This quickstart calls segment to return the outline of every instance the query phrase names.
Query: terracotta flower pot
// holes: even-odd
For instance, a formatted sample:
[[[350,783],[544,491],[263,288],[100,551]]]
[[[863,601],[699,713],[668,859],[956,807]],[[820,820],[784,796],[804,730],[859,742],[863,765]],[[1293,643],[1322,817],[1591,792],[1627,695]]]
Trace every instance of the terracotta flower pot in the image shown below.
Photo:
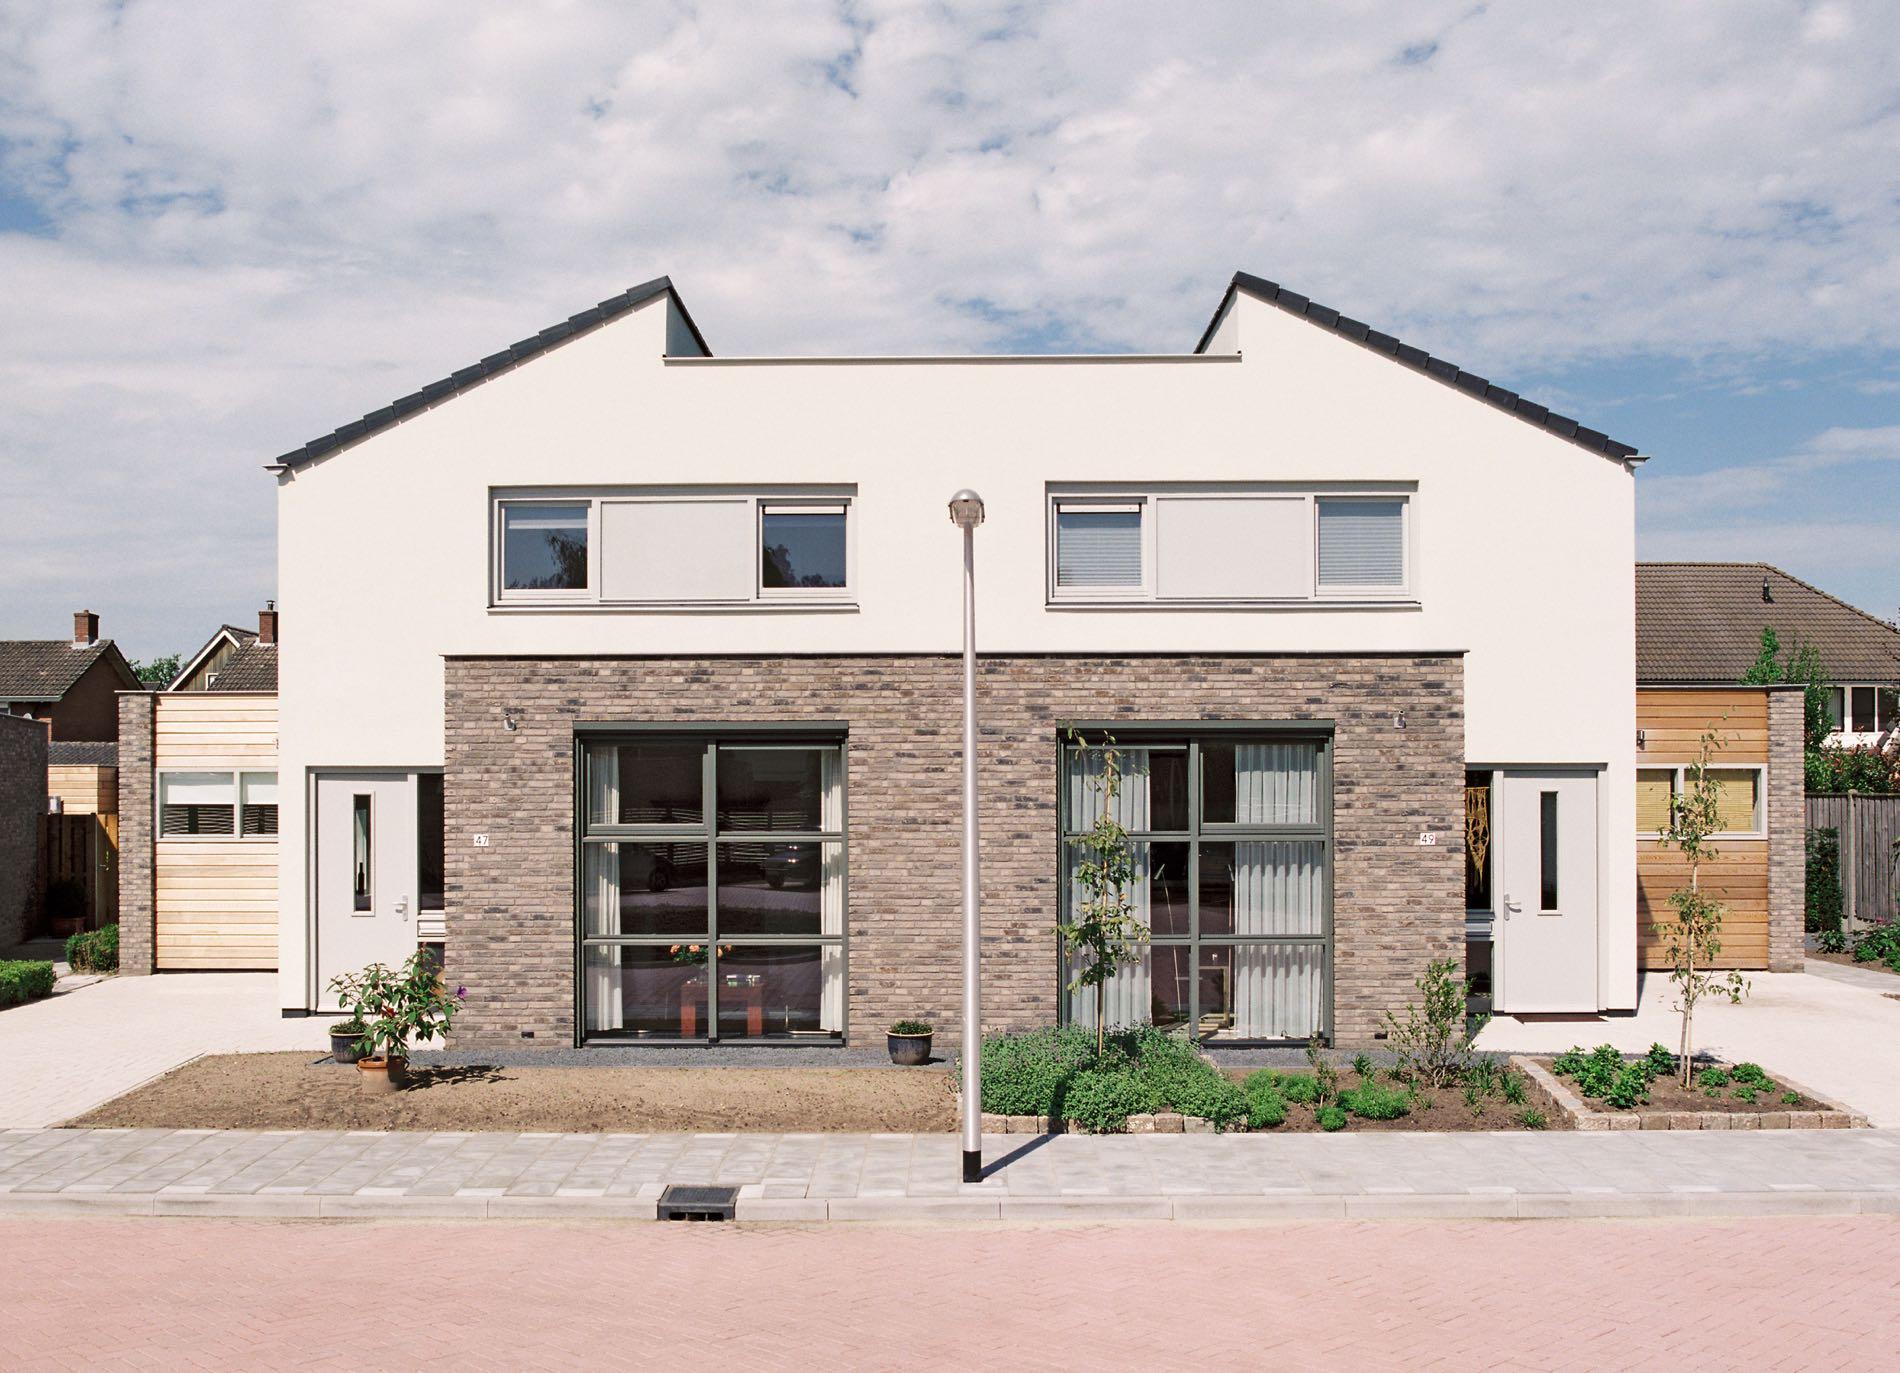
[[[356,1063],[360,1075],[359,1081],[365,1090],[373,1094],[387,1094],[401,1087],[407,1079],[405,1056],[391,1055],[386,1057],[362,1057]]]

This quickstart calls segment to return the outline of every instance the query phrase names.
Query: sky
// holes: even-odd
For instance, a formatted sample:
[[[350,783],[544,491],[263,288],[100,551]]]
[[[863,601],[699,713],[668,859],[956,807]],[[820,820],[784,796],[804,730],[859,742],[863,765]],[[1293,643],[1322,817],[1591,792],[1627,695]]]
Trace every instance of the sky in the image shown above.
[[[61,637],[82,605],[136,658],[194,649],[222,622],[249,623],[274,586],[274,456],[641,280],[670,274],[717,353],[1187,351],[1237,269],[1268,277],[1579,419],[1652,455],[1637,482],[1642,557],[1768,560],[1889,619],[1900,609],[1900,7],[1879,3],[1206,3],[513,3],[382,1],[374,5],[0,0],[0,637]]]

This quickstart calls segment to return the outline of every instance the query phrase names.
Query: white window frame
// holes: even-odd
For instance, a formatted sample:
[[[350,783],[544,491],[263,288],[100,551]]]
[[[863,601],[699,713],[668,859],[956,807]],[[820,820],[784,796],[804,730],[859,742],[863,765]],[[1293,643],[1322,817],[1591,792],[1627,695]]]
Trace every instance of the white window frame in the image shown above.
[[[1413,584],[1412,565],[1412,546],[1413,501],[1407,492],[1318,492],[1312,498],[1312,581],[1314,600],[1360,602],[1408,598]],[[1400,556],[1401,580],[1398,586],[1370,585],[1325,586],[1320,579],[1320,508],[1323,503],[1390,503],[1395,500],[1400,504]]]
[[[524,497],[507,496],[491,499],[492,544],[491,595],[495,603],[562,604],[581,604],[599,599],[599,500],[589,497],[532,496]],[[528,588],[510,589],[505,586],[505,511],[510,509],[567,507],[578,506],[586,507],[587,551],[586,585],[579,589]]]
[[[1052,494],[1047,501],[1047,595],[1052,602],[1088,603],[1149,601],[1154,599],[1154,569],[1156,541],[1152,499],[1146,495],[1106,496],[1063,494]],[[1125,587],[1061,587],[1058,582],[1059,515],[1065,511],[1077,513],[1137,514],[1140,524],[1141,581],[1137,585]]]
[[[1752,772],[1756,774],[1754,827],[1748,830],[1720,831],[1708,837],[1713,840],[1766,840],[1767,770],[1766,764],[1713,761],[1709,769],[1718,772]],[[1663,771],[1671,773],[1671,797],[1680,796],[1686,792],[1686,774],[1695,765],[1659,763],[1647,760],[1638,760],[1636,772]],[[1653,830],[1638,830],[1638,839],[1658,840],[1661,832]]]
[[[857,488],[853,486],[743,487],[739,486],[653,486],[580,487],[566,491],[547,488],[490,488],[489,610],[497,612],[563,610],[622,612],[646,610],[712,612],[727,611],[857,609]],[[722,499],[752,503],[752,540],[749,596],[723,600],[684,600],[661,598],[606,598],[602,584],[602,507],[608,503],[668,503]],[[581,590],[504,589],[503,510],[513,507],[536,506],[586,506],[588,535],[587,586]],[[845,515],[846,585],[841,588],[766,588],[763,583],[763,522],[766,511],[792,508],[839,511]]]
[[[1839,695],[1841,709],[1839,723],[1833,726],[1832,733],[1837,735],[1867,738],[1893,730],[1900,722],[1882,710],[1882,693],[1896,690],[1895,686],[1861,681],[1830,684],[1830,691]],[[1856,728],[1852,719],[1853,692],[1857,690],[1871,690],[1874,694],[1875,729],[1865,730]]]
[[[152,821],[155,840],[166,843],[240,842],[249,844],[278,842],[279,834],[245,836],[242,830],[247,779],[266,777],[279,778],[274,770],[179,766],[155,770]],[[223,778],[231,793],[232,829],[231,834],[164,834],[163,829],[163,813],[166,793],[165,780],[169,777],[184,775],[218,776]],[[281,825],[281,800],[270,804],[278,805]],[[280,780],[275,780],[272,785],[281,785]]]
[[[1049,484],[1045,496],[1045,602],[1052,607],[1172,609],[1329,608],[1352,606],[1415,608],[1419,605],[1419,580],[1416,561],[1418,488],[1415,482],[1326,483],[1322,482],[1208,483],[1163,483],[1095,488],[1084,484]],[[1190,598],[1161,596],[1157,583],[1157,497],[1296,498],[1305,500],[1311,541],[1309,592],[1301,597]],[[1402,507],[1402,585],[1397,587],[1321,588],[1319,581],[1319,504],[1321,500],[1399,501]],[[1057,583],[1059,509],[1125,511],[1134,508],[1141,514],[1142,582],[1138,588],[1062,588]]]

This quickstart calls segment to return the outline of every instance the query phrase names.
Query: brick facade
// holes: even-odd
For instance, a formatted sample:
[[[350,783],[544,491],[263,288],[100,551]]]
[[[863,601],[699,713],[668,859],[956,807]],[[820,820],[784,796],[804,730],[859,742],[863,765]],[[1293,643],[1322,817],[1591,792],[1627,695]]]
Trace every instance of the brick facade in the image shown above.
[[[575,1034],[574,727],[579,722],[664,722],[705,728],[722,722],[843,722],[848,730],[849,1036],[862,1045],[900,1015],[931,1018],[945,1037],[959,1033],[960,661],[949,656],[751,659],[449,658],[445,686],[448,978],[470,989],[456,1039],[463,1046],[515,1047],[571,1045]],[[998,657],[980,662],[985,1024],[1020,1029],[1057,1017],[1057,760],[1061,720],[1332,720],[1335,729],[1334,820],[1335,1027],[1338,1043],[1369,1042],[1385,1011],[1407,1002],[1429,959],[1462,956],[1463,667],[1458,656]],[[1435,847],[1416,844],[1424,830],[1439,834]]]
[[[1769,756],[1766,803],[1769,844],[1768,968],[1777,972],[1800,971],[1804,964],[1805,892],[1805,802],[1804,691],[1796,687],[1769,691]]]
[[[155,965],[154,866],[154,760],[156,692],[124,692],[119,695],[119,873],[120,971],[121,975],[151,974]]]
[[[37,915],[40,828],[47,805],[47,766],[48,730],[43,722],[10,715],[0,715],[0,951],[22,941]]]

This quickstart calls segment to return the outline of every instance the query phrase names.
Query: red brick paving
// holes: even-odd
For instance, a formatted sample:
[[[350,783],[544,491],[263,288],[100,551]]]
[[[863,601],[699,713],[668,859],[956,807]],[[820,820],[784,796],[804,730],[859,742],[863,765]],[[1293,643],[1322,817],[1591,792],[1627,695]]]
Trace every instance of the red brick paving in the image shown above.
[[[339,1370],[643,1367],[664,1370],[971,1366],[1346,1369],[1515,1367],[1540,1369],[1893,1367],[1900,1344],[1900,1219],[1865,1217],[1744,1221],[1306,1223],[1257,1228],[741,1228],[713,1225],[90,1220],[0,1221],[0,1365],[9,1369],[176,1368]]]

